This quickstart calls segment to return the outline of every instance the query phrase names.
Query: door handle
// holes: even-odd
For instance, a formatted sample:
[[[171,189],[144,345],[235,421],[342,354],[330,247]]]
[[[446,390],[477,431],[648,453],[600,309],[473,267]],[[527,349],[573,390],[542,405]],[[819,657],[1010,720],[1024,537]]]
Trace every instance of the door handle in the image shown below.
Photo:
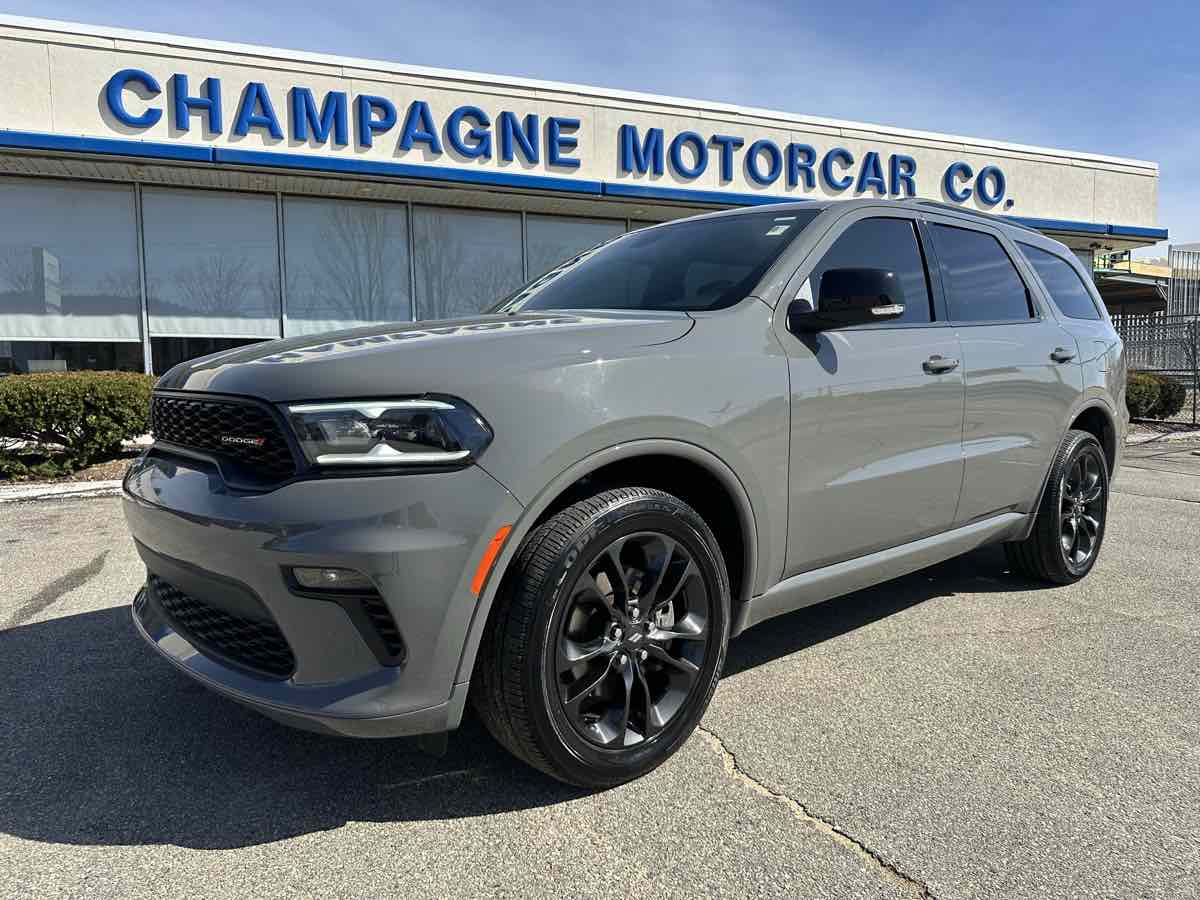
[[[928,374],[942,374],[956,369],[959,365],[959,360],[952,358],[946,358],[939,355],[933,355],[922,364],[924,371]]]
[[[1069,350],[1062,347],[1058,347],[1050,353],[1050,358],[1057,363],[1065,363],[1074,359],[1076,355],[1075,351]]]

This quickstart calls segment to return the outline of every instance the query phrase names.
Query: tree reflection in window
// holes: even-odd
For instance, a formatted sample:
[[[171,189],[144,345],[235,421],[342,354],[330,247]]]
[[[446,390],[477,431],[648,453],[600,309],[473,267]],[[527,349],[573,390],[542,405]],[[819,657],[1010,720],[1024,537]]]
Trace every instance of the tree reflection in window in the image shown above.
[[[289,335],[334,328],[411,319],[406,208],[377,203],[288,199],[284,209]]]
[[[436,319],[477,314],[520,286],[523,280],[520,214],[422,207],[414,209],[414,240],[417,312],[420,319]]]

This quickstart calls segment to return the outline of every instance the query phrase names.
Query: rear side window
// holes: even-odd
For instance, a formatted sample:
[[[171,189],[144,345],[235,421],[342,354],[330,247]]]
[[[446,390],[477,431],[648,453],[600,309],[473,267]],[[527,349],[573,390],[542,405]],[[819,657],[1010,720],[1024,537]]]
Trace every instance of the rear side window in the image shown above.
[[[987,233],[937,224],[931,227],[949,303],[951,319],[960,322],[978,322],[1028,320],[1034,316],[1026,286],[1004,248],[996,238]]]
[[[820,279],[826,270],[840,268],[878,268],[893,272],[903,291],[904,315],[874,327],[882,327],[897,323],[927,323],[933,320],[931,295],[924,261],[913,221],[891,218],[869,218],[853,223],[832,245],[810,276],[813,296],[819,296]]]
[[[1054,254],[1031,245],[1019,243],[1020,249],[1040,277],[1055,304],[1063,314],[1071,318],[1097,320],[1101,318],[1100,312],[1078,272],[1065,260]]]

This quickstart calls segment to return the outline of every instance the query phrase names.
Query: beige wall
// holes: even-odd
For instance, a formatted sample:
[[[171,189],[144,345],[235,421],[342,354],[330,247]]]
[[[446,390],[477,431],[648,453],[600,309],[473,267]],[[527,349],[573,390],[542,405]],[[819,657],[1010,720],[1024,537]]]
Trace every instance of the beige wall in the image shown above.
[[[870,149],[879,152],[886,178],[889,154],[905,154],[916,160],[918,194],[943,201],[942,176],[949,163],[963,160],[977,172],[990,164],[1003,169],[1007,182],[1006,200],[990,207],[975,197],[967,205],[1009,215],[1148,227],[1157,223],[1157,166],[1151,163],[763,111],[719,104],[281,51],[0,17],[0,130],[302,154],[306,156],[564,178],[571,180],[734,193],[846,198],[863,195],[854,190],[832,191],[818,179],[815,190],[789,189],[782,177],[770,187],[757,186],[747,177],[743,158],[752,141],[769,138],[782,149],[791,141],[812,145],[819,157],[836,146],[850,150],[858,163]],[[420,145],[407,152],[399,149],[400,123],[368,148],[355,146],[354,96],[370,93],[392,99],[402,121],[409,102],[427,101],[442,139],[448,113],[465,104],[481,107],[494,121],[501,110],[540,115],[543,126],[552,115],[579,119],[577,168],[550,166],[544,145],[539,163],[501,162],[497,145],[490,160],[462,160],[448,151],[436,156]],[[695,179],[682,178],[669,168],[659,177],[622,173],[618,155],[618,131],[623,124],[662,128],[667,141],[682,130],[694,131],[706,138],[715,133],[739,136],[746,142],[736,156],[732,181],[720,180],[717,149],[710,147],[707,171]],[[291,135],[288,90],[294,86],[311,88],[319,104],[326,91],[345,91],[350,102],[350,145],[342,147],[297,141]],[[206,76],[222,79],[223,132],[205,133],[200,114],[192,114],[188,132],[174,129],[168,78],[178,72],[188,76],[190,93],[197,96]],[[128,67],[146,71],[162,85],[162,94],[147,102],[128,89],[122,94],[131,113],[153,106],[164,111],[160,120],[149,128],[129,128],[107,111],[103,87],[113,74]],[[242,90],[249,81],[265,83],[286,137],[277,141],[258,128],[243,137],[231,134]]]

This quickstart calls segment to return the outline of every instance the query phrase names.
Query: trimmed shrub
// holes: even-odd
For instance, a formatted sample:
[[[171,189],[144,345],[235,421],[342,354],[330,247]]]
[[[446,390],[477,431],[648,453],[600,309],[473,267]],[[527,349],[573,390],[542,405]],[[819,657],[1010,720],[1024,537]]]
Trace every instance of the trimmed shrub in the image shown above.
[[[1159,398],[1150,414],[1153,419],[1169,419],[1179,414],[1187,400],[1187,388],[1170,377],[1155,376],[1159,383]]]
[[[1126,402],[1131,418],[1148,418],[1158,405],[1160,393],[1160,383],[1156,377],[1143,372],[1129,372],[1127,381]]]
[[[79,371],[8,376],[0,380],[0,473],[11,476],[68,474],[119,454],[122,441],[145,434],[149,429],[149,399],[154,377],[136,373]]]

